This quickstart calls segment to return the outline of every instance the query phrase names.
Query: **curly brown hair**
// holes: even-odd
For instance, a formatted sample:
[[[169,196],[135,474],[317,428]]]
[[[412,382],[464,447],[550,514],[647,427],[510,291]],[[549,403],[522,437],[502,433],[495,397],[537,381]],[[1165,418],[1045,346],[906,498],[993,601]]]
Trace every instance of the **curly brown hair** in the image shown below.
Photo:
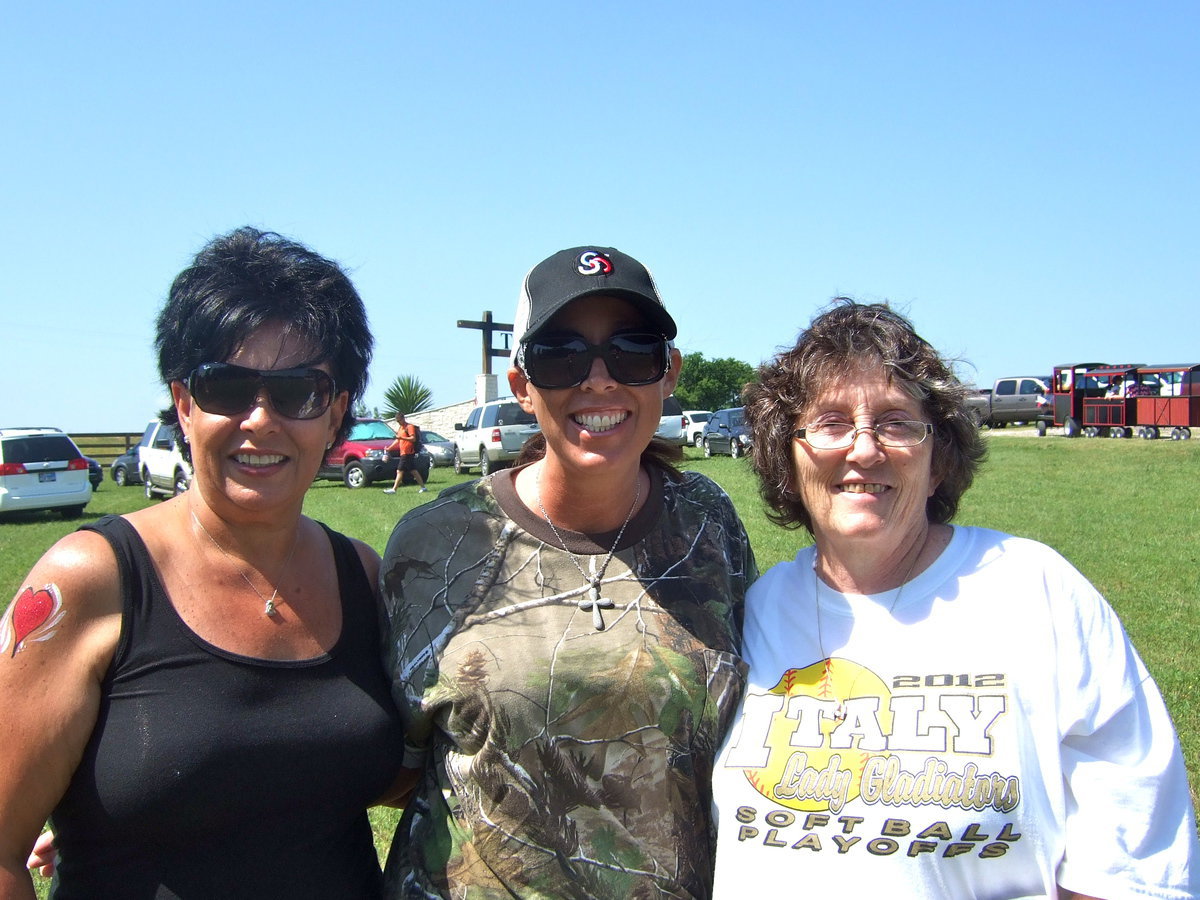
[[[940,482],[925,506],[930,522],[947,523],[955,516],[961,497],[970,486],[987,449],[965,405],[966,389],[935,349],[916,333],[910,321],[885,303],[865,304],[840,296],[801,333],[795,345],[759,368],[757,381],[744,390],[745,416],[752,438],[751,461],[760,481],[760,492],[769,509],[767,515],[774,523],[791,528],[803,527],[812,534],[812,520],[798,493],[794,489],[793,432],[822,391],[864,365],[883,368],[889,383],[899,385],[919,402],[934,427],[932,470]]]

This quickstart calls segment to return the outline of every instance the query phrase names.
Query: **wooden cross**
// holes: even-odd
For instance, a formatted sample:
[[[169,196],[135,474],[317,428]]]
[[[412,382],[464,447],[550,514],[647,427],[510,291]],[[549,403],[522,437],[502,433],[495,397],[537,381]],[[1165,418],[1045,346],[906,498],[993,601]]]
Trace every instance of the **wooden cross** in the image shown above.
[[[482,331],[482,374],[491,376],[491,358],[496,357],[506,358],[510,355],[509,340],[505,340],[506,347],[496,350],[492,346],[492,337],[494,333],[511,334],[514,328],[513,324],[498,323],[493,321],[491,311],[484,311],[482,321],[476,321],[458,320],[457,327],[464,328],[477,329]]]

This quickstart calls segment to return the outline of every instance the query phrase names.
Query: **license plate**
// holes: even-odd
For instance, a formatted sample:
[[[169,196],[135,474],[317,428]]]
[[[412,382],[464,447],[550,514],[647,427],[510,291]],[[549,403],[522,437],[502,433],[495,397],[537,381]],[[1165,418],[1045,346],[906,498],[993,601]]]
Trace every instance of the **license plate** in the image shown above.
[[[43,471],[39,473],[39,482],[43,483],[56,481],[56,473],[53,471]]]

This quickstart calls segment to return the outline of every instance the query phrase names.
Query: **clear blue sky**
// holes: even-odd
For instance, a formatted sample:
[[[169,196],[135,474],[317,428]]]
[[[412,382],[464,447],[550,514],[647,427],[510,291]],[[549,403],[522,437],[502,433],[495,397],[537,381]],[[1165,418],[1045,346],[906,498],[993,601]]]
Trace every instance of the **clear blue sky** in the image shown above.
[[[0,204],[2,329],[0,425],[54,424],[73,431],[140,430],[164,399],[151,352],[152,322],[172,278],[207,238],[245,223],[280,231],[347,265],[366,302],[378,342],[367,401],[374,406],[396,375],[414,374],[432,389],[437,406],[470,398],[480,361],[480,335],[454,326],[487,310],[510,322],[520,279],[530,266],[559,247],[610,243],[648,262],[679,324],[681,349],[758,363],[786,343],[835,294],[892,301],[942,350],[972,363],[963,373],[981,383],[1077,360],[1200,362],[1200,114],[1200,5],[1194,2],[610,3],[117,2],[12,5],[0,37]]]

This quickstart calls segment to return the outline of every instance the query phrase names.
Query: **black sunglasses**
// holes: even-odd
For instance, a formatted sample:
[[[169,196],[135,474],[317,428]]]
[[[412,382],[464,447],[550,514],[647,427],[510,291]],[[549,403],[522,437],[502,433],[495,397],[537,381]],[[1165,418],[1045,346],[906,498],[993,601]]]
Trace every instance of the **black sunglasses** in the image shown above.
[[[203,411],[214,415],[238,416],[252,407],[261,390],[265,390],[271,406],[278,414],[291,419],[307,420],[321,416],[329,407],[336,392],[334,381],[329,374],[319,369],[307,367],[277,370],[258,370],[225,363],[203,363],[188,376],[187,387],[192,397]]]
[[[621,333],[613,336],[603,344],[593,345],[578,337],[541,338],[525,343],[522,367],[531,383],[542,389],[559,389],[575,387],[587,380],[594,359],[599,358],[603,360],[611,377],[616,381],[627,386],[639,386],[655,383],[663,378],[669,367],[669,353],[666,339],[662,335],[651,333]]]

